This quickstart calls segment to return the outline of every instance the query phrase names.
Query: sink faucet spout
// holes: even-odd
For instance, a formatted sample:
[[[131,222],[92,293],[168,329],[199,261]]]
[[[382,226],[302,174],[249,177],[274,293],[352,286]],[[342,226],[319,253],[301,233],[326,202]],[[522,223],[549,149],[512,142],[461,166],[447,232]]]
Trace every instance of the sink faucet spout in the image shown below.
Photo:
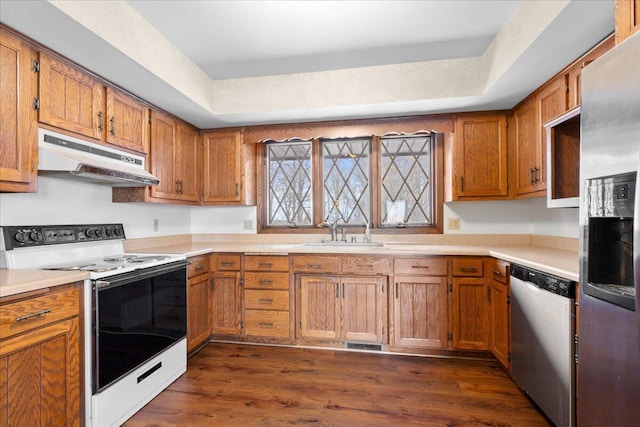
[[[334,242],[338,240],[337,235],[337,224],[336,222],[332,223],[326,222],[326,221],[321,223],[316,226],[320,228],[322,227],[326,227],[330,229],[331,235],[331,241]]]

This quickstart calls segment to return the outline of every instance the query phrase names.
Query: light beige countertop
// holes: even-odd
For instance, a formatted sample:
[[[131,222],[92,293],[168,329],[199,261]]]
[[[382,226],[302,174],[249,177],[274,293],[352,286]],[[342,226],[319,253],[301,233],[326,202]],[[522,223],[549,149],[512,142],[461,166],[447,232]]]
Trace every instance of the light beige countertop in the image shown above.
[[[252,254],[361,254],[399,256],[408,255],[483,256],[491,256],[576,281],[578,280],[578,252],[570,250],[533,245],[447,245],[412,243],[390,243],[382,247],[365,248],[361,247],[334,247],[310,246],[298,243],[266,243],[244,242],[237,243],[223,242],[188,242],[161,246],[147,247],[133,252],[166,253],[184,254],[188,257],[215,252],[226,252]]]
[[[29,270],[0,270],[0,297],[4,297],[22,293],[84,280],[89,277],[89,272],[67,271]]]

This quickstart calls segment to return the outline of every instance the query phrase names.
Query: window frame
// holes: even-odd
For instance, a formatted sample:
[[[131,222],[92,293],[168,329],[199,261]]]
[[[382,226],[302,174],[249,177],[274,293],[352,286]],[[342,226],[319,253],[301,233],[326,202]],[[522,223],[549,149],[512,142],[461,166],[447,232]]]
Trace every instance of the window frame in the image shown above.
[[[412,133],[396,132],[389,132],[382,135],[364,135],[371,140],[370,157],[370,176],[371,232],[375,234],[443,234],[444,168],[444,138],[442,133],[433,133],[431,165],[432,170],[431,183],[433,187],[433,225],[406,225],[401,227],[381,224],[382,218],[382,210],[380,205],[382,180],[381,169],[382,153],[381,138],[385,136],[418,136],[428,133],[423,131],[417,131]],[[302,138],[295,138],[280,140],[264,138],[258,146],[258,166],[257,170],[258,188],[257,206],[258,226],[258,233],[286,233],[327,234],[326,230],[316,226],[323,221],[323,210],[322,206],[323,190],[323,173],[321,140],[352,139],[362,138],[362,135],[350,135],[343,137],[328,137],[320,136],[306,139],[311,141],[312,185],[312,225],[298,226],[294,227],[290,225],[268,225],[268,196],[269,192],[267,151],[265,142],[274,143],[294,143]],[[362,225],[346,225],[339,225],[352,232],[363,229]]]

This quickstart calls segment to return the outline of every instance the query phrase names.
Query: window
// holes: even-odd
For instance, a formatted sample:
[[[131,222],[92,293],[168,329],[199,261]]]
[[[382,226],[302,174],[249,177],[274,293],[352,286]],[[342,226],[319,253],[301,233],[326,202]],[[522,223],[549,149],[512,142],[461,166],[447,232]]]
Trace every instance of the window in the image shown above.
[[[441,199],[441,167],[437,166],[436,136],[431,132],[411,135],[395,135],[334,139],[322,138],[281,142],[269,141],[263,145],[265,164],[263,175],[264,191],[260,200],[260,213],[264,230],[297,228],[310,231],[322,222],[336,223],[342,226],[363,226],[368,223],[374,229],[390,231],[406,230],[428,232],[441,232],[441,226],[437,220],[441,215],[441,208],[438,204]]]

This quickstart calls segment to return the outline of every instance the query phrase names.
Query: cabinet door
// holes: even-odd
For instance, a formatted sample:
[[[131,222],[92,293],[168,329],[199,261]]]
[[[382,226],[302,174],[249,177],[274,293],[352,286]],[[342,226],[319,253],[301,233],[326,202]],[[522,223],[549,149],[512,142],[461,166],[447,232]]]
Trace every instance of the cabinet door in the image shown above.
[[[510,336],[509,323],[510,325],[509,314],[509,290],[508,285],[493,280],[491,286],[491,292],[490,296],[491,302],[491,317],[490,322],[492,331],[491,335],[490,346],[491,351],[494,355],[505,367],[509,368]]]
[[[203,170],[204,192],[203,202],[208,203],[241,203],[241,186],[243,158],[241,149],[242,137],[239,131],[210,132],[204,135],[204,166]]]
[[[376,277],[343,277],[341,281],[341,292],[343,327],[341,338],[350,341],[359,341],[383,343],[386,321],[386,297],[386,278]]]
[[[430,348],[447,348],[447,284],[446,277],[416,276],[412,277],[395,277],[394,281],[393,310],[393,345],[397,347]]]
[[[211,313],[211,297],[210,293],[211,283],[209,274],[201,274],[188,280],[188,319],[187,350],[190,352],[208,339],[211,333],[211,321],[210,317]]]
[[[106,125],[106,118],[103,110],[104,100],[104,88],[100,82],[72,66],[67,64],[44,53],[40,53],[40,70],[39,74],[40,92],[40,98],[39,121],[60,128],[89,137],[102,140],[103,132]]]
[[[453,278],[452,320],[453,324],[453,348],[460,349],[487,350],[489,347],[490,338],[489,319],[489,300],[490,287],[484,278],[465,278]]]
[[[222,334],[239,335],[241,331],[241,299],[240,276],[240,272],[215,272],[212,295],[212,333],[217,334]]]
[[[79,319],[75,317],[28,333],[4,340],[0,346],[0,425],[23,426],[80,426],[80,358]]]
[[[175,177],[177,181],[177,193],[175,198],[179,200],[192,201],[197,202],[199,199],[198,183],[199,159],[199,134],[198,130],[183,124],[179,124],[177,128],[175,152]]]
[[[106,92],[107,123],[106,142],[142,153],[148,153],[148,144],[149,112],[146,106],[132,98],[118,91],[107,87]]]
[[[615,9],[615,41],[617,45],[636,32],[640,31],[640,0],[616,0]]]
[[[31,69],[31,62],[35,55],[29,45],[4,30],[0,30],[0,108],[0,191],[25,192],[36,192],[37,180],[36,164],[37,160],[37,129],[35,112],[32,107],[33,98],[37,95],[37,79]]]
[[[314,338],[335,339],[339,338],[340,326],[339,309],[340,285],[340,281],[338,277],[326,276],[300,276],[299,289],[299,309],[298,313],[299,319],[299,338]]]
[[[507,196],[507,156],[506,117],[501,114],[490,114],[492,115],[466,116],[457,117],[455,125],[454,162],[455,194],[459,197]]]
[[[151,132],[150,157],[150,165],[151,173],[155,175],[161,181],[158,185],[152,186],[150,191],[152,197],[171,199],[175,198],[176,191],[178,187],[174,173],[174,152],[177,126],[176,119],[154,110],[151,113]]]
[[[525,195],[539,191],[544,189],[544,185],[539,182],[539,177],[537,182],[535,176],[542,177],[542,148],[538,105],[535,98],[531,98],[521,105],[515,110],[513,119],[515,128],[514,150],[516,158],[516,186],[515,191],[516,195]]]

